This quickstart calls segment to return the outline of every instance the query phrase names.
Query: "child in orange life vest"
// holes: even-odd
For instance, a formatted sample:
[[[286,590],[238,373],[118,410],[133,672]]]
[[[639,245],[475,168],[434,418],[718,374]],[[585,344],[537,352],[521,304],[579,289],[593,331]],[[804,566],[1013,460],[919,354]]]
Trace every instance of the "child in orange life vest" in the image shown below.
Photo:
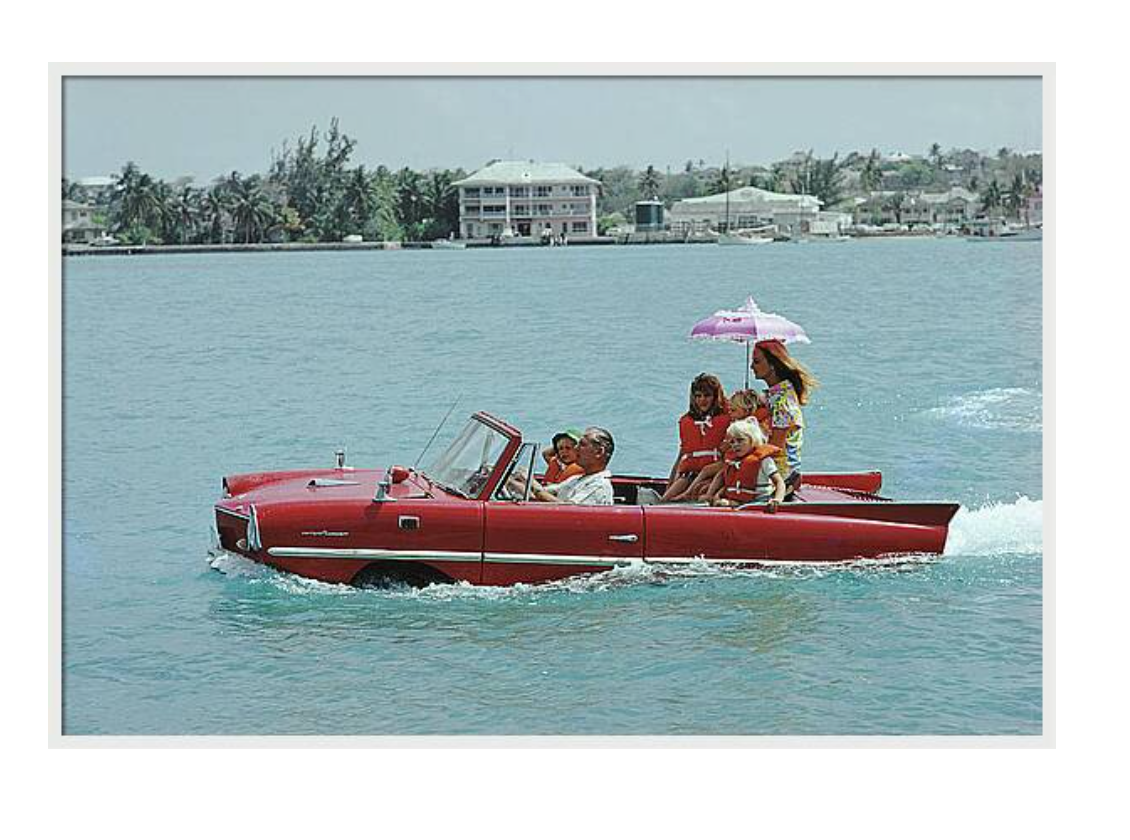
[[[670,472],[668,487],[659,501],[664,502],[673,501],[683,494],[703,468],[719,460],[721,456],[720,447],[730,420],[725,395],[720,382],[715,376],[703,373],[693,380],[690,387],[690,402],[688,412],[679,419],[680,449]]]
[[[768,411],[762,404],[760,397],[754,390],[738,390],[727,399],[730,424],[751,417],[764,415],[767,421]],[[672,500],[677,501],[700,500],[704,498],[714,478],[724,468],[724,462],[720,460],[703,468],[685,492]]]
[[[786,486],[774,458],[779,448],[768,444],[758,421],[751,419],[734,422],[729,427],[725,441],[724,467],[714,480],[708,492],[712,506],[734,506],[767,501],[766,511],[773,514],[785,496]]]
[[[553,436],[551,447],[547,447],[542,453],[547,465],[545,476],[541,483],[546,485],[559,483],[575,475],[584,475],[584,470],[576,461],[576,445],[581,437],[581,432],[575,429],[568,429]]]

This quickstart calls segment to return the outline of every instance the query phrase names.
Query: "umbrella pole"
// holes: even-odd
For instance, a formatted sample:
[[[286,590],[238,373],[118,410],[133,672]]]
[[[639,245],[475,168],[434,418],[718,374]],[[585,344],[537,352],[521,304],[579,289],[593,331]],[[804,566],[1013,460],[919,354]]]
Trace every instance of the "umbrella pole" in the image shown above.
[[[745,369],[745,390],[749,390],[749,377],[751,362],[751,345],[749,342],[745,342],[747,349],[747,355]]]

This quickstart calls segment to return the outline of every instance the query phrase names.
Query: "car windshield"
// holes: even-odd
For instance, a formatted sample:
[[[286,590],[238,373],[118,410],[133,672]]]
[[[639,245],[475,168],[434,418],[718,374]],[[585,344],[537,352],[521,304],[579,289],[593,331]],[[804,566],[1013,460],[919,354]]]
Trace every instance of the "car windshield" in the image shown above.
[[[452,443],[424,473],[431,481],[468,498],[477,498],[489,479],[499,458],[509,442],[507,437],[473,417]]]

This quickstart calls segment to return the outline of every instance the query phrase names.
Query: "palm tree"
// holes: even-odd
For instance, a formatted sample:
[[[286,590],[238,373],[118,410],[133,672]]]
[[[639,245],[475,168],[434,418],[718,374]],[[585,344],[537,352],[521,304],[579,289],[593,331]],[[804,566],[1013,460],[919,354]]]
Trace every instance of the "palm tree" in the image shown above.
[[[156,228],[163,243],[175,237],[175,231],[177,224],[174,206],[174,197],[171,189],[165,181],[159,180],[153,183],[152,190],[152,216],[150,226]]]
[[[1011,214],[1013,218],[1019,218],[1021,206],[1025,203],[1026,195],[1025,196],[1026,186],[1023,177],[1020,173],[1016,173],[1012,181],[1008,192],[1004,199],[1004,203]]]
[[[722,193],[731,191],[733,184],[732,171],[727,161],[714,177],[711,182],[710,189],[711,193]]]
[[[197,221],[199,217],[199,191],[186,185],[169,200],[169,216],[171,224],[171,232],[175,232],[175,237],[182,245],[196,236]]]
[[[373,176],[366,172],[364,166],[359,166],[347,174],[342,197],[350,233],[360,233],[368,223],[376,211],[377,205],[377,194]]]
[[[236,236],[242,235],[242,242],[262,241],[267,231],[275,220],[275,208],[263,189],[260,177],[255,174],[245,179],[240,177],[238,172],[232,172],[226,183],[231,202],[231,217]]]
[[[422,189],[420,175],[406,167],[397,172],[394,178],[396,193],[396,204],[398,223],[411,235],[418,233],[417,226],[424,216],[424,212],[426,205]]]
[[[207,224],[207,238],[209,242],[222,244],[225,240],[230,218],[228,207],[229,203],[229,197],[223,185],[217,182],[204,196],[201,202],[201,210],[202,220]]]
[[[131,160],[123,169],[114,188],[114,215],[116,219],[116,229],[121,230],[137,227],[149,227],[159,217],[158,198],[155,188],[155,183],[149,175],[141,172]]]
[[[660,191],[660,177],[653,165],[649,165],[641,176],[639,182],[639,189],[642,196],[646,199],[657,199]]]
[[[887,199],[887,204],[893,211],[897,225],[902,223],[902,214],[906,199],[905,193],[901,192],[896,192]]]
[[[944,160],[940,144],[935,142],[931,144],[928,152],[928,156],[932,163],[935,169],[940,169]]]
[[[861,173],[861,186],[868,191],[873,191],[879,189],[882,183],[882,178],[880,157],[877,149],[872,149],[865,163]]]
[[[986,190],[982,198],[982,212],[988,215],[993,210],[1002,207],[1003,197],[998,182],[994,179]]]
[[[432,219],[432,230],[428,232],[435,238],[443,238],[458,230],[459,216],[459,205],[458,190],[452,185],[456,178],[449,170],[431,172],[423,186],[423,194],[427,216]]]

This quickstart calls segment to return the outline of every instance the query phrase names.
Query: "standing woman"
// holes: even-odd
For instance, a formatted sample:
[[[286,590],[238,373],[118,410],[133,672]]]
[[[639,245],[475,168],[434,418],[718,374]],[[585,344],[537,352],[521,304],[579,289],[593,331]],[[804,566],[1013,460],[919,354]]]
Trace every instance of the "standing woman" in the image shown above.
[[[781,341],[770,340],[757,343],[753,349],[751,368],[754,375],[769,386],[765,395],[769,414],[769,444],[777,447],[781,450],[776,456],[778,467],[790,492],[798,486],[800,481],[801,453],[805,426],[801,407],[807,403],[811,390],[818,386],[819,382],[806,367],[791,357]]]

